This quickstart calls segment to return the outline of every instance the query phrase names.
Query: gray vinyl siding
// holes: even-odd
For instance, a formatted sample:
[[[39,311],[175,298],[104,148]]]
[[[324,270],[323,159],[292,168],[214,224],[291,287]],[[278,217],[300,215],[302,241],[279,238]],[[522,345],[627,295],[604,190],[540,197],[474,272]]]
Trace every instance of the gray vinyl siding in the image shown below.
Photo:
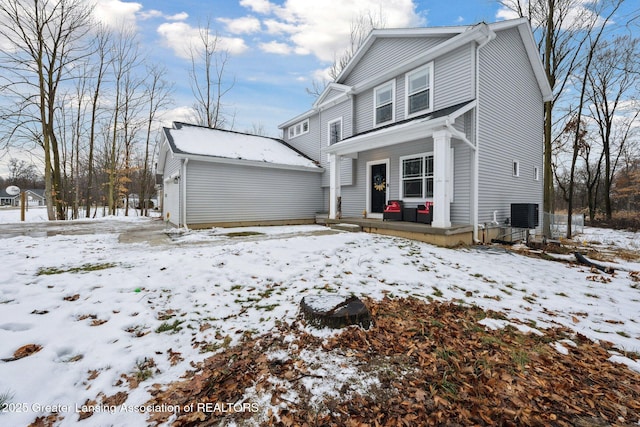
[[[355,105],[355,135],[369,130],[373,127],[373,88],[360,94],[356,95],[354,99]]]
[[[470,100],[474,98],[473,48],[471,44],[467,44],[441,57],[437,58],[434,62],[434,110],[438,110],[462,103]]]
[[[334,98],[344,94],[344,91],[343,91],[336,89],[331,89],[326,95],[324,98],[324,100],[328,101]]]
[[[284,129],[284,136],[283,140],[293,147],[312,159],[319,162],[320,156],[320,148],[317,141],[320,139],[320,134],[321,130],[318,115],[316,114],[309,118],[309,132],[290,139],[289,136],[289,128]]]
[[[475,95],[474,91],[473,52],[472,45],[468,44],[434,60],[434,85],[433,89],[434,102],[434,111],[439,110],[474,99]],[[355,98],[356,111],[355,126],[356,133],[361,133],[374,128],[374,100],[373,95],[375,87],[358,94]],[[395,77],[395,95],[394,99],[395,121],[397,122],[405,119],[406,91],[405,87],[406,81],[404,73]],[[402,60],[411,59],[407,57]]]
[[[255,167],[221,163],[196,161],[191,160],[187,166],[187,224],[198,224],[225,222],[258,221],[307,219],[313,219],[316,212],[322,210],[323,195],[320,184],[320,173],[279,169],[264,167]]]
[[[407,60],[432,48],[449,38],[444,37],[395,37],[391,38],[379,38],[375,40],[373,44],[350,73],[340,82],[350,86],[368,79],[378,74],[382,71],[392,68],[398,64]]]
[[[479,195],[479,223],[492,221],[494,210],[498,210],[498,220],[501,222],[510,215],[510,203],[537,203],[542,209],[543,191],[542,179],[535,182],[533,175],[534,166],[542,168],[543,150],[543,104],[542,97],[517,29],[511,29],[497,33],[497,38],[480,50],[479,142],[480,146]],[[512,164],[515,159],[520,162],[520,177],[512,177]]]
[[[472,195],[471,180],[472,168],[473,150],[465,143],[460,141],[452,140],[451,145],[454,150],[454,179],[453,199],[450,208],[450,219],[453,224],[472,224],[471,209],[471,199]]]
[[[342,117],[342,135],[343,139],[352,135],[351,100],[347,101],[320,112],[320,144],[323,150],[328,147],[329,136],[328,131],[328,123]],[[353,159],[343,158],[341,162],[341,185],[346,186],[353,185],[353,173],[354,163]],[[328,157],[321,149],[320,164],[325,170],[322,177],[322,186],[329,186],[330,165],[328,161]]]

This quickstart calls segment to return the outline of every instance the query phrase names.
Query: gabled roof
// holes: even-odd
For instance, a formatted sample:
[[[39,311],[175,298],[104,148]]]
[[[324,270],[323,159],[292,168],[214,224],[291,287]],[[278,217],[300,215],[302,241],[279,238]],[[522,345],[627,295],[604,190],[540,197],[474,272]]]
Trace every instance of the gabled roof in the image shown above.
[[[308,169],[322,171],[315,161],[306,156],[283,141],[278,139],[219,129],[214,129],[175,121],[172,128],[163,128],[166,141],[173,155],[207,161],[233,163],[242,163],[247,165],[294,169]]]
[[[339,92],[338,97],[342,97],[340,95],[348,94],[352,89],[352,87],[334,82],[330,82],[324,90],[323,92],[313,104],[314,107],[318,107],[323,104],[330,101],[337,96],[331,97],[330,94],[332,93]]]
[[[483,22],[472,26],[429,27],[421,28],[397,29],[376,29],[371,32],[349,62],[336,79],[336,83],[341,83],[358,64],[375,41],[382,38],[415,37],[449,37],[449,39],[430,50],[437,51],[437,55],[441,55],[473,40],[480,43],[484,40],[489,40],[495,37],[495,32],[513,28],[518,29],[539,86],[545,100],[550,100],[552,96],[552,90],[546,77],[538,49],[534,39],[529,22],[525,17],[488,24]],[[352,90],[360,91],[355,86]],[[398,64],[399,69],[404,64]],[[428,55],[429,51],[423,54]]]

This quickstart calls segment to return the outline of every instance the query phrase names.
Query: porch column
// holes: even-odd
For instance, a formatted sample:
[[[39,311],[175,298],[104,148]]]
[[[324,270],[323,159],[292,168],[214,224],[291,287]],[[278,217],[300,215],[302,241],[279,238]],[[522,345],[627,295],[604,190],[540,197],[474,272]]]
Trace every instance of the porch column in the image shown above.
[[[340,173],[341,156],[334,154],[329,154],[329,158],[330,166],[329,170],[330,174],[330,185],[329,208],[329,219],[339,219],[341,215],[338,205],[338,201],[341,196],[341,188],[340,184],[341,180]]]
[[[439,228],[446,228],[451,226],[450,215],[450,202],[451,195],[449,194],[450,188],[449,184],[451,171],[449,170],[451,151],[451,133],[447,130],[440,130],[433,133],[434,147],[434,194],[433,217],[432,226]]]

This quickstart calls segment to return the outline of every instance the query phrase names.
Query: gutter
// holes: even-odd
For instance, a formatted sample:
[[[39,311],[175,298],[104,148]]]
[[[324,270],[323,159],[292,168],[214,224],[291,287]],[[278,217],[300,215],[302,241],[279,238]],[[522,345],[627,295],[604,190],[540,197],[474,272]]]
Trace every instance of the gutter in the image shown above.
[[[475,117],[475,145],[474,168],[474,176],[472,192],[473,194],[472,213],[473,225],[473,239],[475,243],[481,243],[478,237],[479,207],[479,170],[480,142],[479,136],[480,132],[480,74],[480,50],[490,42],[496,38],[496,33],[490,29],[486,35],[486,39],[476,47],[476,56],[475,60],[476,64],[475,87],[476,92],[475,96],[476,100]]]

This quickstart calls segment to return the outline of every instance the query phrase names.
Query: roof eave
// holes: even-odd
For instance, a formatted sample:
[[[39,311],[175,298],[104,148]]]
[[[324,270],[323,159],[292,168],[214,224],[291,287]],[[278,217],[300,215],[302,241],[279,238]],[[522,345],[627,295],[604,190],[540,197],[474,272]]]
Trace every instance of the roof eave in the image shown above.
[[[364,151],[374,149],[381,148],[427,137],[431,135],[435,130],[445,127],[447,123],[451,121],[451,116],[445,116],[434,119],[425,119],[410,123],[405,126],[401,126],[392,127],[368,134],[364,134],[360,136],[356,136],[347,141],[335,144],[324,149],[324,153],[348,156]]]
[[[279,129],[284,129],[303,120],[305,120],[315,114],[318,111],[314,108],[311,109],[279,125],[278,126]]]
[[[319,166],[310,166],[286,164],[246,159],[238,159],[215,156],[201,155],[183,152],[175,155],[178,158],[187,158],[190,160],[200,161],[212,163],[217,163],[238,165],[254,167],[259,167],[275,169],[293,170],[320,173],[325,170]]]

